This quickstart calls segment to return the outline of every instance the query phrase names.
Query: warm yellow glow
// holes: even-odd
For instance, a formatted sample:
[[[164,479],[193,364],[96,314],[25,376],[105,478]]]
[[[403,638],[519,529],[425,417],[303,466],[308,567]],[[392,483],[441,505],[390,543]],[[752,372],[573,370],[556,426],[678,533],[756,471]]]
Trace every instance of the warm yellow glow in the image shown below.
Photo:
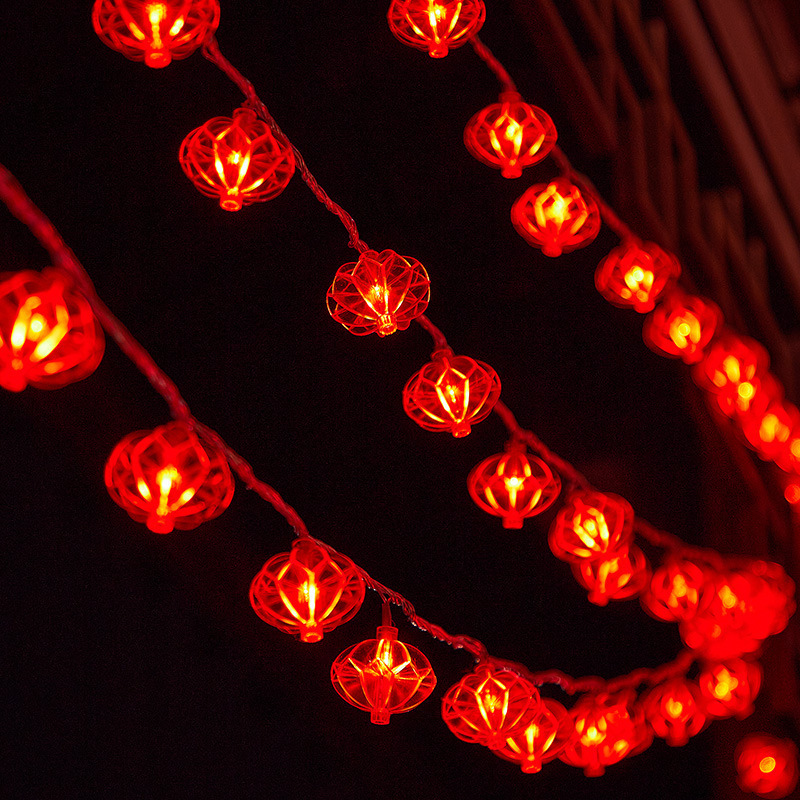
[[[579,539],[591,550],[601,549],[605,551],[610,538],[610,534],[606,520],[602,512],[594,508],[588,508],[584,513],[576,515],[574,522],[574,530]]]
[[[719,699],[729,699],[740,682],[727,670],[723,668],[716,676],[717,682],[713,689],[713,694]]]
[[[674,719],[678,719],[682,713],[684,708],[683,704],[679,701],[671,698],[666,701],[665,709],[668,715]]]
[[[729,381],[733,383],[739,383],[741,380],[741,367],[740,363],[736,357],[732,355],[727,355],[722,363],[722,368]]]
[[[744,382],[739,385],[737,391],[739,397],[743,400],[750,400],[755,394],[755,388],[753,384],[749,382]]]
[[[724,608],[731,609],[735,607],[738,602],[738,596],[732,591],[730,587],[726,584],[719,589],[718,594]]]
[[[676,346],[682,350],[687,348],[690,343],[697,344],[700,340],[702,332],[698,319],[692,313],[686,312],[682,315],[672,320],[669,327],[669,333],[670,337]]]
[[[148,18],[152,26],[157,26],[166,16],[167,11],[165,3],[152,3],[147,6]]]
[[[177,35],[183,27],[185,23],[185,17],[181,16],[174,21],[172,26],[169,31],[169,36],[173,37]]]
[[[319,589],[314,580],[312,575],[308,579],[299,586],[298,599],[302,604],[304,601],[308,608],[308,623],[313,624],[315,620],[316,608],[317,598],[318,600]]]
[[[776,767],[776,759],[770,756],[765,756],[759,763],[759,770],[763,773],[767,774],[773,771]]]

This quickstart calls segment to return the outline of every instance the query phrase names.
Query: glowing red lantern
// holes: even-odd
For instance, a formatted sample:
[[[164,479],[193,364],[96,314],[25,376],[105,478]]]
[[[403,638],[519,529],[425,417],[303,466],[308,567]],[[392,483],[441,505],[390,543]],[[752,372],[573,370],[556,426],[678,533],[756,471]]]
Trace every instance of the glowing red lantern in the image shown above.
[[[376,724],[389,724],[391,714],[407,712],[419,705],[430,695],[437,682],[430,663],[420,650],[397,640],[397,629],[391,626],[380,626],[377,631],[377,638],[361,642],[343,651],[333,662],[331,676],[334,687],[340,696],[353,706],[370,712],[371,721]]]
[[[471,118],[465,129],[464,142],[469,152],[479,161],[501,170],[502,176],[508,178],[520,177],[524,168],[539,162],[549,154],[557,139],[556,129],[549,115],[541,109],[524,102],[518,92],[510,91],[500,94],[500,102],[486,107]]]
[[[27,271],[0,274],[0,387],[19,393],[28,385],[43,389],[56,389],[85,378],[97,368],[104,351],[104,336],[87,300],[72,288],[72,281],[66,273],[54,268],[47,268],[43,272]]]
[[[485,6],[483,0],[392,0],[388,13],[388,20],[391,31],[401,42],[417,49],[428,51],[431,57],[440,58],[446,56],[451,48],[456,48],[464,44],[479,31],[485,20]]]
[[[172,60],[186,58],[214,33],[219,23],[220,11],[218,0],[96,0],[93,8],[92,19],[95,32],[106,45],[134,61],[144,61],[149,67],[158,68],[167,66]]]
[[[759,692],[761,684],[762,670],[758,663],[737,658],[733,658],[722,662],[705,664],[698,678],[699,689],[704,700],[706,714],[712,718],[721,719],[733,716],[742,720],[753,712],[753,703]]]
[[[410,378],[403,391],[403,403],[405,412],[420,426],[430,431],[450,431],[454,437],[463,437],[470,433],[472,425],[485,419],[491,412],[500,395],[501,386],[497,374],[489,365],[466,356],[455,356],[450,348],[444,348],[433,352],[432,360]]]
[[[504,529],[520,529],[525,518],[537,515],[549,507],[558,495],[561,487],[561,480],[544,461],[526,453],[525,444],[513,441],[507,448],[506,452],[489,457],[474,467],[467,480],[469,494],[477,505],[488,513],[502,518]]]
[[[535,773],[541,771],[542,765],[557,758],[574,735],[574,724],[568,711],[558,702],[549,698],[542,698],[543,707],[525,729],[507,737],[505,745],[494,752],[501,757],[519,764],[524,773]]]
[[[484,665],[479,666],[446,692],[442,701],[442,717],[455,736],[465,741],[484,745],[493,750],[499,750],[505,747],[508,737],[525,730],[543,708],[542,701],[538,691],[530,682],[509,670]]]
[[[184,422],[175,421],[155,429],[133,432],[120,441],[110,456],[105,469],[105,484],[113,500],[138,522],[145,522],[148,528],[155,533],[169,533],[175,528],[183,530],[193,529],[205,521],[220,515],[229,505],[233,496],[234,484],[225,456],[215,448],[202,442]]]
[[[674,256],[651,242],[640,242],[636,240],[628,240],[610,252],[608,256],[600,263],[595,273],[595,283],[598,290],[606,300],[619,307],[630,307],[640,313],[645,313],[653,309],[656,301],[667,288],[678,278],[681,272],[680,264]]]
[[[703,358],[703,352],[713,337],[722,320],[722,316],[718,306],[709,300],[687,294],[679,290],[673,290],[645,320],[643,328],[643,338],[648,347],[662,355],[680,358],[687,364],[695,364]]]
[[[752,792],[768,800],[778,800],[785,797],[793,791],[797,784],[800,773],[797,747],[791,739],[783,739],[764,733],[755,733],[747,736],[740,741],[736,749],[735,757],[738,776],[736,780],[743,791]]]
[[[627,756],[636,754],[646,749],[652,741],[652,733],[645,722],[643,712],[636,702],[634,691],[627,690],[611,694],[584,695],[570,711],[575,727],[575,735],[558,758],[568,764],[583,768],[586,776],[595,777],[603,775],[606,767],[620,761]]]
[[[763,412],[756,415],[748,414],[742,421],[742,432],[746,440],[763,460],[780,460],[785,463],[789,458],[790,452],[790,439],[794,430],[800,425],[800,412],[795,405],[785,400],[777,400],[770,403]]]
[[[601,559],[606,556],[624,552],[632,539],[634,514],[630,504],[623,498],[613,494],[579,489],[569,495],[565,505],[559,512],[550,529],[549,536],[550,547],[555,556],[562,560],[572,562]]]
[[[379,253],[369,250],[361,254],[357,262],[350,262],[340,267],[327,294],[328,310],[332,317],[355,335],[367,335],[375,332],[382,337],[408,328],[411,322],[422,314],[427,307],[430,294],[430,281],[424,266],[416,259],[399,255],[391,249]]]
[[[548,184],[537,184],[532,186],[514,203],[511,213],[512,221],[517,231],[529,244],[541,249],[545,255],[554,257],[587,245],[596,237],[600,229],[600,214],[596,202],[588,195],[584,195],[579,188],[564,178],[558,178]]]
[[[571,564],[573,574],[580,584],[589,590],[588,598],[594,605],[605,606],[611,600],[623,600],[639,595],[649,582],[651,574],[649,564],[643,552],[637,546],[630,546],[627,550],[616,553],[609,553],[601,559]]]
[[[288,143],[275,137],[269,128],[251,109],[242,107],[234,112],[233,118],[215,117],[188,134],[182,142],[179,158],[182,169],[200,192],[210,197],[218,198],[222,209],[236,212],[244,205],[270,200],[282,192],[293,176],[295,165],[294,153]]]
[[[749,621],[749,627],[753,634],[763,640],[784,630],[796,608],[795,599],[795,584],[780,565],[774,562],[756,561],[750,564],[749,571],[757,581],[751,600],[751,613]]]
[[[350,620],[357,613],[364,599],[365,587],[363,579],[351,560],[340,553],[333,555],[306,536],[295,540],[290,553],[279,553],[266,562],[251,583],[250,600],[254,610],[263,620],[286,633],[298,635],[303,642],[315,642],[323,639],[323,634]]]
[[[704,711],[704,703],[698,686],[684,677],[676,677],[654,687],[643,696],[641,703],[647,720],[657,736],[666,740],[669,746],[681,746],[686,744],[689,738],[697,734],[706,727],[708,719]]]
[[[655,618],[670,622],[683,620],[695,616],[703,600],[708,598],[708,589],[713,586],[713,579],[708,570],[695,563],[679,557],[672,557],[654,571],[650,584],[640,597],[640,601],[644,609]]]

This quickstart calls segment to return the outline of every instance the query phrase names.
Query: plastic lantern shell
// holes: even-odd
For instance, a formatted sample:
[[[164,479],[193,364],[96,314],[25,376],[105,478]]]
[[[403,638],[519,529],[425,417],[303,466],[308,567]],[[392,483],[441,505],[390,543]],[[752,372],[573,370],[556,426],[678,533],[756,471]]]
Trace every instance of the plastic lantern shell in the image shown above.
[[[484,665],[479,666],[446,692],[442,700],[442,717],[455,736],[464,741],[481,744],[493,750],[501,750],[505,745],[508,737],[525,730],[543,707],[538,690],[529,681],[508,670]]]
[[[756,451],[763,460],[789,462],[790,458],[790,437],[800,426],[800,412],[795,405],[784,399],[772,401],[760,414],[749,415],[743,420],[742,433],[749,446]]]
[[[549,154],[557,140],[557,133],[551,118],[541,109],[524,102],[518,92],[504,92],[500,97],[500,102],[486,107],[472,117],[465,127],[464,142],[469,153],[483,163],[501,170],[502,177],[511,178],[521,177],[523,169],[539,162]]]
[[[556,759],[575,734],[573,721],[568,711],[558,702],[549,698],[542,698],[543,707],[525,729],[507,737],[505,746],[494,752],[500,757],[519,764],[522,771],[526,773],[535,773],[541,771],[542,765]]]
[[[738,784],[743,791],[752,792],[767,800],[779,800],[790,794],[797,785],[800,772],[797,747],[792,740],[779,738],[765,733],[753,733],[742,739],[737,746],[735,753]]]
[[[547,184],[535,184],[525,191],[512,206],[511,215],[512,222],[517,231],[529,244],[541,249],[545,255],[555,257],[587,245],[598,235],[601,223],[599,210],[594,200],[565,178],[558,178]]]
[[[29,385],[41,389],[56,389],[85,378],[94,371],[102,359],[105,343],[102,329],[84,296],[73,289],[71,278],[59,269],[47,268],[41,272],[27,271],[0,274],[0,386],[11,391],[21,391]]]
[[[729,328],[723,328],[707,350],[703,359],[693,371],[693,379],[698,386],[713,394],[736,392],[739,386],[765,374],[769,368],[769,356],[765,348],[755,340],[737,333]]]
[[[283,191],[293,176],[295,167],[294,153],[289,145],[275,136],[269,128],[250,108],[236,109],[232,117],[214,117],[188,134],[183,140],[179,153],[179,159],[183,171],[201,193],[219,199],[220,205],[225,210],[236,211],[247,205],[272,199]]]
[[[710,600],[709,590],[713,590],[713,576],[710,571],[689,560],[678,558],[670,558],[653,572],[649,585],[641,595],[640,602],[645,611],[656,619],[668,622],[680,621],[694,616],[702,605]]]
[[[795,596],[795,583],[780,565],[774,562],[756,561],[749,565],[749,571],[757,580],[754,591],[750,599],[751,614],[748,623],[753,634],[763,639],[779,633],[784,630],[796,609]]]
[[[627,550],[617,553],[609,553],[601,559],[571,564],[573,573],[577,581],[588,590],[588,600],[596,605],[605,606],[611,600],[623,600],[639,595],[649,582],[651,574],[649,564],[643,552],[637,546],[630,546]]]
[[[323,634],[350,620],[359,610],[365,595],[364,581],[351,560],[340,553],[333,555],[308,538],[296,539],[290,552],[277,554],[266,563],[253,579],[250,590],[250,601],[257,615],[283,632],[296,635],[304,642],[315,642],[323,639]]]
[[[589,490],[576,490],[568,496],[565,505],[559,512],[551,526],[549,534],[550,547],[555,556],[562,560],[572,562],[601,559],[608,555],[624,552],[632,539],[634,515],[633,509],[625,499],[617,495]]]
[[[613,249],[599,265],[595,273],[595,285],[602,296],[615,306],[632,308],[639,313],[646,313],[654,308],[656,302],[662,294],[679,276],[681,272],[680,264],[675,257],[652,242],[628,241]]]
[[[664,739],[669,746],[683,746],[688,742],[689,738],[698,734],[708,725],[708,719],[704,711],[704,702],[698,686],[684,677],[676,677],[655,686],[643,695],[641,702],[648,723],[658,737]]]
[[[370,712],[372,722],[376,724],[389,724],[391,714],[404,713],[416,707],[430,695],[437,682],[430,662],[420,650],[397,640],[397,629],[391,626],[380,626],[377,632],[377,637],[354,645],[341,653],[332,664],[331,679],[336,690],[341,697],[355,707]]]
[[[722,719],[734,716],[738,719],[744,719],[752,713],[754,701],[760,690],[762,675],[762,669],[757,662],[732,657],[722,662],[707,662],[698,677],[698,682],[704,701],[705,712],[710,718]]]
[[[150,530],[157,533],[169,533],[175,528],[183,530],[193,529],[205,521],[221,514],[230,504],[234,490],[234,482],[224,455],[211,446],[202,442],[184,422],[176,421],[154,429],[131,433],[118,444],[108,459],[105,470],[105,483],[110,495],[134,520],[145,523]]]
[[[470,434],[471,426],[486,418],[491,412],[500,395],[501,387],[497,373],[489,365],[466,356],[457,356],[449,349],[441,349],[434,353],[431,361],[409,379],[403,391],[403,407],[408,416],[424,429],[432,431],[447,432],[458,438]]]
[[[674,358],[679,358],[688,364],[695,364],[703,358],[703,353],[721,324],[722,316],[718,307],[710,300],[687,294],[680,290],[672,290],[645,320],[643,328],[643,337],[646,344],[658,354]]]
[[[428,52],[431,57],[438,58],[446,56],[450,49],[456,48],[464,44],[479,31],[485,20],[485,6],[483,0],[392,0],[387,16],[390,28],[395,37],[405,44]]]
[[[503,527],[507,529],[521,529],[524,519],[541,513],[553,503],[561,490],[561,480],[544,461],[526,453],[524,445],[509,448],[506,452],[489,457],[475,466],[468,476],[467,484],[470,496],[479,507],[488,513],[502,518]]]
[[[408,328],[411,322],[426,311],[430,295],[430,281],[424,266],[416,259],[399,255],[391,249],[380,252],[369,250],[359,256],[358,262],[350,262],[340,267],[327,294],[328,310],[332,317],[352,333],[360,336],[376,333],[382,337]]]
[[[95,32],[106,45],[134,61],[144,61],[149,67],[160,68],[167,66],[171,61],[186,58],[214,33],[218,26],[220,17],[220,8],[218,0],[96,0],[93,7],[92,20]]]

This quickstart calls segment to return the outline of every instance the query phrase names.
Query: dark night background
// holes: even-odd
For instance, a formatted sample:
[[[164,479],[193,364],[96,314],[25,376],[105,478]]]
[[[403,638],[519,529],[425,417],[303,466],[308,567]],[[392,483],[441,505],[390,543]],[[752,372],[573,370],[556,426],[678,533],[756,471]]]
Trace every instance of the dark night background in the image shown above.
[[[546,545],[553,509],[513,533],[475,507],[466,493],[466,476],[475,463],[503,448],[505,429],[493,416],[462,440],[421,430],[403,414],[400,390],[433,349],[428,335],[416,326],[386,339],[353,337],[326,314],[324,295],[338,265],[354,258],[342,225],[317,202],[297,175],[279,198],[230,214],[196,191],[181,171],[176,155],[183,136],[212,116],[229,115],[242,99],[237,89],[198,53],[159,72],[129,61],[101,44],[90,26],[90,3],[34,1],[2,4],[0,157],[57,227],[89,271],[102,297],[180,387],[196,416],[219,431],[299,512],[313,532],[415,603],[419,613],[451,630],[479,637],[495,655],[574,674],[615,675],[670,660],[680,647],[676,629],[648,618],[633,601],[597,609]],[[107,497],[101,474],[109,451],[127,433],[167,422],[166,406],[112,343],[92,377],[59,391],[0,395],[0,486],[4,680],[2,796],[22,800],[268,798],[617,798],[705,798],[711,796],[710,749],[729,746],[745,728],[724,721],[680,749],[659,742],[595,780],[557,761],[534,776],[452,736],[439,717],[441,694],[471,667],[470,657],[432,640],[397,617],[401,638],[425,650],[440,683],[428,702],[381,728],[341,700],[330,685],[329,664],[343,648],[374,635],[381,605],[371,592],[357,617],[313,645],[302,644],[258,620],[247,600],[249,582],[266,559],[290,547],[291,531],[279,515],[240,485],[227,512],[193,531],[157,536],[132,520]],[[703,520],[698,444],[684,369],[651,353],[641,342],[639,315],[610,307],[593,289],[593,268],[616,240],[606,229],[588,249],[550,260],[518,238],[509,221],[509,205],[531,184],[556,174],[549,160],[511,182],[471,158],[461,142],[464,123],[499,92],[495,79],[467,46],[438,61],[398,43],[386,26],[384,2],[224,2],[218,39],[223,52],[250,80],[325,189],[354,216],[369,246],[418,257],[433,279],[429,315],[459,352],[490,362],[503,380],[503,398],[520,420],[603,489],[623,494],[643,517],[691,541],[701,541]],[[608,164],[584,158],[544,69],[507,2],[490,2],[482,38],[508,67],[526,98],[552,113],[565,152],[610,195]],[[0,215],[1,270],[44,267],[48,259],[29,232],[3,211]]]

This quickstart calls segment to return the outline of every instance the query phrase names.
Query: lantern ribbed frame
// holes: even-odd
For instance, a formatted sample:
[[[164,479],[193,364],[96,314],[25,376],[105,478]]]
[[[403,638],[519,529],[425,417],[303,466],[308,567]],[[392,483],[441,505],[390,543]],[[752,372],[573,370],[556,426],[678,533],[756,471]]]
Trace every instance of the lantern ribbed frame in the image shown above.
[[[183,530],[193,529],[205,521],[220,515],[230,504],[234,490],[234,482],[225,456],[211,445],[202,442],[184,422],[174,421],[153,430],[136,431],[123,439],[112,452],[105,467],[105,484],[113,500],[138,522],[144,522],[152,532],[169,533],[175,528]]]
[[[279,195],[286,187],[294,174],[295,158],[290,146],[276,137],[267,125],[250,108],[242,107],[234,111],[233,117],[214,117],[188,134],[180,145],[179,158],[183,171],[201,193],[218,199],[222,208],[229,211],[237,211],[244,205],[270,200]]]
[[[599,559],[571,564],[573,574],[578,582],[588,590],[588,600],[596,605],[605,606],[611,600],[623,600],[638,596],[650,581],[651,573],[649,564],[643,552],[633,544],[625,550],[615,553],[611,552]]]
[[[657,300],[680,275],[681,269],[679,262],[673,255],[652,242],[641,242],[637,240],[629,240],[611,251],[599,265],[595,273],[595,285],[602,296],[615,306],[631,308],[639,313],[647,313],[653,309]]]
[[[599,207],[590,195],[582,193],[578,187],[565,178],[557,178],[549,183],[535,184],[525,191],[512,206],[511,215],[512,222],[518,233],[530,244],[540,249],[544,255],[555,257],[585,246],[595,239],[601,227]]]
[[[541,697],[535,686],[517,674],[508,670],[480,664],[474,671],[468,674],[446,692],[442,700],[442,717],[455,736],[464,741],[481,744],[498,751],[504,747],[509,736],[524,730],[543,708]]]
[[[73,289],[72,279],[63,271],[51,267],[39,272],[29,270],[0,274],[0,386],[10,391],[19,392],[29,385],[41,389],[57,389],[80,380],[92,374],[99,364],[104,353],[105,341],[102,329],[85,297]]]
[[[741,387],[746,387],[755,379],[759,379],[768,372],[770,363],[769,355],[764,347],[754,339],[741,335],[729,328],[723,327],[704,353],[704,357],[692,370],[692,378],[699,387],[721,398],[730,397],[730,403],[734,403]]]
[[[184,59],[193,53],[209,37],[217,30],[220,17],[219,0],[96,0],[92,14],[92,22],[96,33],[106,45],[134,61],[143,61],[152,68],[164,68],[173,60]]]
[[[483,0],[392,0],[387,15],[389,26],[395,37],[405,44],[420,50],[427,51],[431,57],[438,58],[446,56],[450,50],[462,46],[479,31],[485,20],[486,9]]]
[[[640,700],[648,723],[658,737],[664,739],[669,746],[683,746],[688,742],[689,738],[698,734],[710,723],[704,709],[704,700],[697,685],[683,676],[677,676],[653,687],[642,696]]]
[[[391,714],[408,712],[423,702],[432,692],[436,684],[436,678],[429,660],[418,648],[397,640],[397,629],[391,626],[379,626],[375,639],[365,640],[346,649],[334,661],[331,668],[331,679],[335,689],[342,698],[355,707],[370,712],[370,720],[376,724],[389,724]]]
[[[410,378],[403,390],[403,407],[408,416],[424,429],[437,432],[449,432],[456,438],[468,435],[473,425],[483,420],[490,414],[500,395],[501,387],[497,373],[489,365],[466,356],[456,356],[450,348],[443,348],[433,353],[432,360]]]
[[[737,781],[741,789],[746,792],[752,792],[767,800],[779,800],[789,795],[797,785],[800,772],[797,745],[790,739],[783,739],[766,733],[758,732],[744,737],[737,746],[735,753],[735,759],[737,771]]]
[[[695,364],[703,359],[704,351],[711,341],[722,322],[722,315],[718,306],[708,299],[688,294],[679,289],[673,289],[645,319],[643,326],[643,338],[647,346],[658,354],[672,358],[679,358],[686,364]]]
[[[710,602],[714,576],[709,569],[683,558],[674,557],[668,559],[654,571],[649,585],[641,595],[640,602],[645,611],[656,619],[668,622],[677,622],[694,616],[704,603]]]
[[[507,529],[521,529],[524,519],[540,514],[553,504],[561,489],[561,479],[544,461],[525,452],[525,446],[521,444],[507,448],[506,452],[491,456],[475,466],[470,473],[467,480],[468,491],[472,499],[480,508],[488,513],[502,518],[503,527]]]
[[[291,552],[277,554],[264,564],[251,583],[250,592],[251,605],[258,616],[283,632],[298,636],[303,642],[315,642],[323,639],[323,634],[352,619],[361,607],[365,594],[364,580],[351,560],[340,553],[333,555],[306,536],[294,541]]]
[[[408,328],[411,322],[426,311],[430,295],[430,279],[423,265],[414,258],[398,255],[395,251],[387,249],[379,253],[371,249],[361,254],[358,261],[345,264],[340,267],[327,294],[328,311],[334,319],[355,335],[362,336],[376,333],[382,337]]]
[[[521,177],[523,169],[539,162],[550,153],[557,140],[557,132],[550,116],[542,109],[524,102],[517,91],[502,92],[498,103],[487,106],[472,117],[465,127],[464,142],[467,149],[478,161],[501,170],[502,177],[511,178]]]
[[[701,694],[704,700],[704,711],[711,719],[724,719],[734,716],[738,719],[744,719],[752,713],[754,702],[760,690],[763,671],[759,663],[739,658],[730,658],[723,661],[705,663],[697,679]]]

